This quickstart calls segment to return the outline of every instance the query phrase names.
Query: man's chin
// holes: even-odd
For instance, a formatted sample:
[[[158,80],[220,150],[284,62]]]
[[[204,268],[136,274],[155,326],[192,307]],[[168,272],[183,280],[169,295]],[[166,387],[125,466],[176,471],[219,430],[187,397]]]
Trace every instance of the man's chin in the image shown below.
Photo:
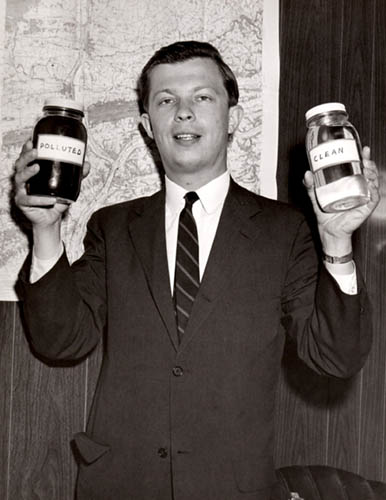
[[[192,173],[197,172],[203,169],[207,166],[208,162],[206,162],[201,158],[199,158],[197,154],[193,154],[190,152],[183,152],[175,158],[173,162],[163,163],[170,165],[170,170],[177,172],[181,172]]]

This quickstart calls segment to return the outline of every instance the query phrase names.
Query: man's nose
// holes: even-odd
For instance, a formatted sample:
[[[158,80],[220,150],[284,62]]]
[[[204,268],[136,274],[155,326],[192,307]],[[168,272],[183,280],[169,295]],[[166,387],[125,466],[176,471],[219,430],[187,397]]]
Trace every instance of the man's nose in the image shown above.
[[[175,119],[177,122],[186,121],[192,121],[194,118],[194,113],[190,104],[191,103],[189,103],[185,101],[181,101],[176,111]]]

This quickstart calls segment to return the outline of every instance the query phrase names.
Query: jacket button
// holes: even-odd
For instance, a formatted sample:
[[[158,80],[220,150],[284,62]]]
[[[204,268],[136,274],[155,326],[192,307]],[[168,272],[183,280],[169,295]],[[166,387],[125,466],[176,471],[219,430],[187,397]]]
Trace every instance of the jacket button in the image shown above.
[[[173,375],[177,377],[179,377],[183,375],[183,369],[179,366],[175,366],[172,371]]]
[[[159,448],[158,450],[158,454],[160,458],[166,458],[168,454],[167,449],[163,448]]]

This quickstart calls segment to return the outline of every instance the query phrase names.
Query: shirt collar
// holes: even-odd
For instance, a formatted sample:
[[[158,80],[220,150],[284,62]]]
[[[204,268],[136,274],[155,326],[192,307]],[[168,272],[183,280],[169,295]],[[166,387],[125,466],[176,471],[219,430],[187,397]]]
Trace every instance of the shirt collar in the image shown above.
[[[196,190],[199,197],[199,200],[205,212],[209,214],[214,212],[224,201],[228,192],[230,181],[230,175],[228,171],[225,172],[208,183]],[[174,182],[165,175],[166,203],[166,209],[173,213],[180,212],[185,203],[184,200],[184,196],[189,191]]]

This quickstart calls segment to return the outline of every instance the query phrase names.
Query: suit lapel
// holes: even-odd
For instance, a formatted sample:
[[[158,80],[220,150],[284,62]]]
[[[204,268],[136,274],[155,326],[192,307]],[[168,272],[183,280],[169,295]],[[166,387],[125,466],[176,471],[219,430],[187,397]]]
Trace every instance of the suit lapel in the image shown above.
[[[139,206],[137,212],[137,216],[132,219],[129,224],[129,229],[130,235],[138,256],[142,264],[151,294],[163,321],[175,350],[178,350],[178,341],[174,309],[171,294],[166,251],[165,228],[165,198],[164,191],[160,191],[151,197],[144,200],[143,205]]]
[[[232,286],[232,278],[242,264],[244,252],[249,251],[250,246],[257,237],[260,231],[259,226],[252,220],[261,210],[258,198],[231,181],[229,192],[226,198],[216,234],[199,291],[194,303],[185,334],[181,345],[181,349],[185,348],[198,330],[201,324],[215,305],[216,300],[222,292]]]
[[[242,263],[244,252],[249,250],[250,246],[257,237],[260,231],[259,226],[253,220],[261,210],[258,198],[231,181],[229,192],[226,198],[216,234],[200,288],[192,310],[181,346],[178,340],[174,308],[171,294],[166,251],[165,228],[165,192],[161,191],[143,201],[143,204],[138,206],[136,216],[129,222],[129,230],[132,241],[145,273],[149,289],[175,350],[184,349],[192,339],[202,323],[214,306],[221,292],[231,286],[233,277]]]

